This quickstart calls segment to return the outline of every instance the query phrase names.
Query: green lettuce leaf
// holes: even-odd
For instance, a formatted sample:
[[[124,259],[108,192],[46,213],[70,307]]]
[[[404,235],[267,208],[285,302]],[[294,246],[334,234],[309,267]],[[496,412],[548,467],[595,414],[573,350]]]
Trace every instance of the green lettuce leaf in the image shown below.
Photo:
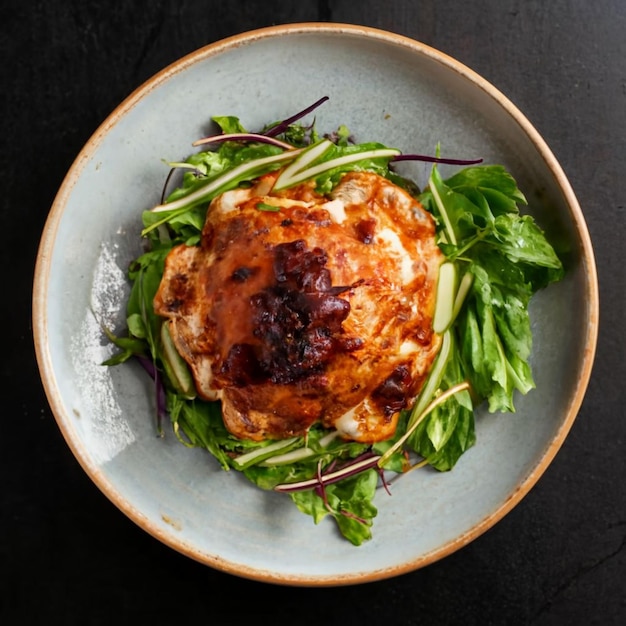
[[[356,546],[371,538],[371,528],[374,518],[377,514],[377,509],[373,503],[378,483],[378,475],[376,471],[371,469],[334,484],[329,485],[324,488],[326,501],[316,492],[312,490],[298,492],[291,494],[292,499],[300,511],[313,517],[316,524],[328,515],[332,515],[335,520],[342,535]]]

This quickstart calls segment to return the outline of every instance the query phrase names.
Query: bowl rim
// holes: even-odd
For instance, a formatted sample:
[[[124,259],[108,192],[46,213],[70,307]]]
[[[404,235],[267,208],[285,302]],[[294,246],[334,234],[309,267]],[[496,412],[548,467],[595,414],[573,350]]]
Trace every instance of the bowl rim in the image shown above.
[[[163,68],[130,93],[106,118],[90,137],[69,168],[53,201],[43,228],[35,263],[32,303],[32,325],[36,360],[47,399],[55,419],[67,444],[83,469],[104,495],[135,523],[159,541],[194,560],[226,573],[258,581],[297,586],[334,586],[369,582],[396,576],[425,567],[455,552],[487,531],[516,506],[538,481],[559,451],[577,416],[589,383],[597,346],[599,319],[599,298],[597,273],[592,243],[580,205],[561,166],[540,134],[522,112],[502,92],[476,72],[447,54],[410,37],[378,28],[338,22],[297,22],[254,29],[227,37],[196,49]],[[241,564],[226,562],[217,555],[207,555],[175,536],[162,531],[119,494],[90,457],[72,437],[62,399],[55,383],[55,374],[48,345],[48,326],[46,308],[51,261],[58,229],[66,203],[83,169],[111,128],[148,94],[170,78],[196,63],[234,48],[266,39],[303,34],[344,35],[378,41],[406,49],[435,61],[474,84],[499,104],[520,127],[538,151],[563,195],[581,243],[581,257],[584,264],[587,330],[584,340],[584,351],[576,391],[570,399],[560,426],[535,467],[496,509],[467,532],[419,558],[384,569],[337,576],[286,575]]]

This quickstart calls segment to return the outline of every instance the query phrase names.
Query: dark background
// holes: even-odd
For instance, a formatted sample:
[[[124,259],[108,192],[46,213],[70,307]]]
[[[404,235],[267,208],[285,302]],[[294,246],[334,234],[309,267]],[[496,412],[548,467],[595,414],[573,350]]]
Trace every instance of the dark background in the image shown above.
[[[0,430],[0,624],[449,624],[626,625],[626,425],[624,420],[626,287],[624,261],[626,175],[626,3],[622,0],[390,0],[208,1],[2,0],[0,19],[0,153],[3,286],[2,426]],[[52,201],[72,160],[99,124],[134,88],[180,56],[227,36],[258,27],[296,21],[354,22],[406,34],[453,56],[492,82],[526,114],[558,157],[580,201],[596,251],[601,295],[601,326],[595,366],[584,404],[569,436],[555,460],[529,495],[492,529],[460,551],[424,569],[392,579],[357,586],[316,589],[281,587],[239,579],[193,562],[148,536],[116,509],[87,478],[63,440],[43,394],[34,357],[30,319],[32,278],[39,237]]]

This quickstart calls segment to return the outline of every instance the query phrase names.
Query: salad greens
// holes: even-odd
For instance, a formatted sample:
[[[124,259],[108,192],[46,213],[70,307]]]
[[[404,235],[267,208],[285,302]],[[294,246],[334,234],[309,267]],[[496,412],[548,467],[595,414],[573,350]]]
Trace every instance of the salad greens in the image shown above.
[[[563,277],[563,264],[533,218],[518,209],[527,202],[512,176],[501,166],[403,153],[378,143],[355,143],[345,125],[330,135],[319,136],[314,124],[305,127],[299,120],[328,98],[323,98],[292,118],[271,125],[253,134],[235,116],[213,117],[222,133],[195,142],[204,149],[183,161],[169,164],[182,173],[182,181],[161,204],[143,213],[143,232],[149,250],[131,263],[128,275],[132,285],[127,307],[127,336],[119,337],[105,331],[119,351],[105,363],[113,366],[137,357],[155,381],[158,432],[163,435],[163,420],[170,420],[175,435],[185,446],[206,448],[225,470],[236,469],[259,488],[287,493],[300,511],[311,516],[316,524],[330,514],[342,535],[357,546],[369,539],[377,510],[373,502],[380,485],[388,487],[386,476],[428,464],[440,472],[452,469],[462,454],[475,443],[474,408],[484,403],[490,412],[514,412],[515,392],[525,394],[535,386],[529,362],[532,338],[528,307],[532,294]],[[330,192],[345,172],[356,169],[372,171],[409,190],[435,218],[437,243],[445,256],[438,285],[435,330],[443,335],[442,346],[414,408],[402,412],[394,438],[373,445],[347,441],[316,424],[304,437],[258,442],[234,438],[223,425],[219,401],[208,402],[198,399],[189,369],[174,347],[163,319],[155,315],[152,303],[162,276],[166,254],[177,244],[197,245],[210,200],[229,189],[250,184],[257,176],[282,168],[277,184],[281,189],[312,178],[321,194]],[[395,161],[418,159],[433,162],[428,186],[423,192],[393,169]],[[443,179],[438,168],[439,162],[465,166],[449,178]],[[269,205],[258,210],[279,210]]]

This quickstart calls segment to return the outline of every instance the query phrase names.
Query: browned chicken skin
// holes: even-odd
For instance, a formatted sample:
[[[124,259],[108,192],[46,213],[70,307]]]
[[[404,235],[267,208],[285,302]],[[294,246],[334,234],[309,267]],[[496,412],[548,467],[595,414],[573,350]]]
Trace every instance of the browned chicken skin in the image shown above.
[[[372,442],[387,439],[395,432],[399,410],[412,405],[440,345],[440,337],[432,332],[436,281],[442,256],[435,243],[433,219],[413,197],[386,179],[367,171],[346,174],[328,199],[315,193],[311,182],[271,195],[275,173],[261,178],[253,188],[229,191],[211,202],[199,247],[176,246],[167,257],[164,275],[154,302],[156,313],[169,319],[173,342],[191,368],[199,395],[207,400],[221,399],[225,425],[234,436],[256,440],[284,438],[303,434],[318,421],[355,441]]]

